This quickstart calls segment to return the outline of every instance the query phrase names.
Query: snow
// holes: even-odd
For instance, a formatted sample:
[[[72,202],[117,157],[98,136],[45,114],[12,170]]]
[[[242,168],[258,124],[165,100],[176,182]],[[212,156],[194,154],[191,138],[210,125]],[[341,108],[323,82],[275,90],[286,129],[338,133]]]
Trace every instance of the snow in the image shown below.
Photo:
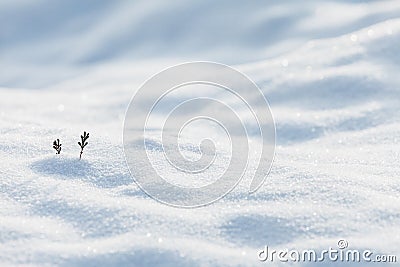
[[[250,266],[267,265],[258,261],[256,253],[266,245],[276,249],[325,249],[336,246],[338,239],[346,239],[352,249],[370,249],[375,253],[400,255],[400,171],[399,167],[400,111],[399,45],[400,41],[400,1],[348,2],[344,1],[283,3],[258,1],[233,5],[231,1],[207,2],[90,2],[17,1],[0,3],[0,136],[0,261],[2,266],[122,266]],[[161,204],[143,193],[133,181],[124,158],[122,140],[124,116],[131,97],[144,81],[164,68],[181,62],[200,59],[232,64],[256,82],[270,103],[276,124],[277,138],[275,161],[265,184],[254,194],[248,195],[248,177],[232,192],[215,204],[195,209],[180,209]],[[89,142],[80,162],[78,140],[83,131],[90,132]],[[158,169],[169,170],[155,141],[150,152],[158,161]],[[188,156],[197,156],[197,143],[188,143],[184,148]],[[56,155],[51,146],[56,137],[63,143],[61,155]],[[217,173],[225,163],[214,166]],[[200,183],[213,179],[207,176]]]

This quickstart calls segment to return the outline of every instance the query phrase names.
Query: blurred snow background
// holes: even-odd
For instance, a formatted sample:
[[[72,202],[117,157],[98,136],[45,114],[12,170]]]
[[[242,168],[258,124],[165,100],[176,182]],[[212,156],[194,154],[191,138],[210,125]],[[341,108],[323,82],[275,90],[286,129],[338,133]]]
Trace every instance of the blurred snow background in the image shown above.
[[[0,265],[75,266],[125,265],[130,266],[250,266],[265,265],[257,261],[257,252],[266,244],[273,248],[324,249],[335,245],[338,239],[345,237],[351,248],[370,249],[377,253],[396,254],[400,259],[400,171],[399,167],[400,111],[399,49],[400,45],[400,1],[266,1],[237,2],[227,1],[134,1],[23,1],[0,1],[0,175]],[[260,86],[271,105],[277,128],[277,145],[275,162],[266,183],[256,194],[249,196],[240,188],[219,202],[203,208],[190,210],[172,208],[155,202],[140,191],[129,176],[122,152],[122,129],[125,109],[136,89],[150,76],[170,65],[191,60],[209,60],[233,65],[251,78]],[[83,129],[92,133],[82,162],[77,161],[79,150],[76,143]],[[61,157],[55,157],[50,145],[56,137],[64,143]]]

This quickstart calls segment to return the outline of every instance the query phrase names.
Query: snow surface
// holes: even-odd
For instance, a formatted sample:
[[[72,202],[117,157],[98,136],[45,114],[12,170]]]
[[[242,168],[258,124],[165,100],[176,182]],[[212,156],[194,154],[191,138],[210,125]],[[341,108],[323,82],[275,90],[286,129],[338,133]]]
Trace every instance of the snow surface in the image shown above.
[[[371,249],[376,253],[400,255],[400,97],[399,55],[400,39],[400,1],[356,1],[302,2],[260,1],[238,4],[228,1],[163,1],[124,2],[88,1],[9,1],[0,3],[0,167],[0,265],[51,266],[210,266],[266,266],[257,259],[257,252],[266,245],[276,249],[324,249],[335,246],[339,239],[346,239],[352,249]],[[277,142],[275,162],[265,184],[255,194],[247,195],[246,181],[223,199],[209,206],[195,209],[179,209],[160,204],[147,196],[134,184],[124,160],[122,141],[124,113],[134,92],[147,78],[166,67],[188,60],[211,60],[232,64],[255,81],[263,91],[271,106],[277,128]],[[77,142],[83,130],[90,131],[89,143],[80,162]],[[63,145],[62,155],[56,156],[50,144],[59,137]],[[166,170],[168,165],[160,160],[157,167]],[[156,142],[150,153],[161,153]],[[194,145],[185,147],[190,152],[197,153]]]

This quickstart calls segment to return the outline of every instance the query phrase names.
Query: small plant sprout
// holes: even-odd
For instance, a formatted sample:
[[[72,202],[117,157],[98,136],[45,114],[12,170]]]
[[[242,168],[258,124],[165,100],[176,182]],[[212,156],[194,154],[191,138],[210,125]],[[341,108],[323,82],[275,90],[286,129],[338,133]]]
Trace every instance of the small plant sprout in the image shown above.
[[[86,133],[86,130],[82,136],[81,134],[81,142],[78,142],[78,143],[81,148],[80,155],[80,159],[81,159],[83,152],[84,147],[88,144],[87,140],[89,137],[89,133]]]
[[[56,154],[60,154],[62,147],[61,148],[62,144],[60,144],[60,140],[59,139],[55,139],[57,140],[54,140],[53,144],[53,148],[56,150]]]

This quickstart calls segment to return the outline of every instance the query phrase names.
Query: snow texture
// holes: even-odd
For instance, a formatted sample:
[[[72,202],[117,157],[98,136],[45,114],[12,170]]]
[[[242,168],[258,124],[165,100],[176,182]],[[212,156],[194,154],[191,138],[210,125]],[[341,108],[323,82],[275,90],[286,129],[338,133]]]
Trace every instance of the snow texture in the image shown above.
[[[264,266],[257,258],[257,252],[266,245],[276,249],[325,249],[336,246],[338,239],[346,239],[352,249],[371,249],[375,253],[400,255],[400,75],[400,1],[292,1],[217,1],[151,1],[129,2],[99,1],[26,1],[0,2],[0,179],[0,262],[2,266]],[[275,161],[265,184],[254,194],[247,195],[246,180],[223,199],[209,206],[195,209],[179,209],[160,204],[143,193],[134,182],[125,163],[122,145],[122,133],[125,110],[136,89],[150,76],[172,64],[199,59],[232,64],[258,84],[270,103],[276,124],[277,140]],[[84,130],[90,132],[89,142],[79,162],[79,136]],[[156,158],[161,156],[159,143],[149,143],[150,153]],[[56,156],[51,143],[60,137],[63,151]],[[195,156],[198,144],[188,144],[184,148]],[[157,167],[166,172],[168,164],[159,159]],[[313,263],[299,263],[310,267]],[[320,263],[329,266],[334,263]]]

